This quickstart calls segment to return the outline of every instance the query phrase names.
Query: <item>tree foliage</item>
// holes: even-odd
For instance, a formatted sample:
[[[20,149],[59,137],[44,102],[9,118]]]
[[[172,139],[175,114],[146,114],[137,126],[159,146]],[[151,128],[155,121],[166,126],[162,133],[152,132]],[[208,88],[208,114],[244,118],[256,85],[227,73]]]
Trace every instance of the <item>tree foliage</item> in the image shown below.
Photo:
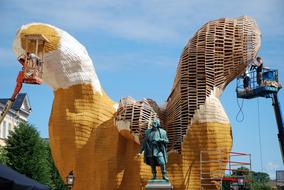
[[[53,160],[49,144],[48,145],[48,158],[50,162],[49,161],[50,166],[51,176],[50,176],[52,184],[51,185],[52,190],[68,190],[68,189],[64,183],[64,182],[61,177],[57,169]]]
[[[49,164],[47,159],[47,152],[46,145],[40,137],[39,133],[31,124],[25,123],[19,123],[19,127],[15,128],[15,131],[10,133],[7,140],[7,144],[5,148],[7,152],[7,156],[9,160],[8,166],[29,177],[44,184],[50,184],[49,175]]]
[[[9,161],[8,157],[7,159],[7,154],[5,148],[1,146],[0,147],[0,164],[2,164],[7,165]]]
[[[263,172],[257,172],[251,171],[251,175],[252,181],[253,181],[252,186],[254,190],[271,190],[272,188],[270,184],[269,185],[270,179],[270,178],[268,174]]]
[[[272,188],[270,184],[269,185],[270,179],[270,178],[268,174],[263,172],[259,172],[249,171],[249,169],[245,167],[241,167],[234,171],[233,171],[232,175],[228,175],[225,177],[243,177],[247,180],[251,182],[249,185],[248,183],[244,186],[251,186],[251,189],[258,190],[271,190]],[[223,182],[223,190],[230,190],[230,183],[228,182]],[[243,189],[245,189],[244,187]]]
[[[20,123],[19,127],[15,128],[15,131],[10,133],[7,140],[7,144],[3,151],[3,160],[8,166],[29,177],[41,183],[45,184],[49,186],[54,190],[65,190],[66,188],[54,164],[51,154],[49,144],[48,142],[40,137],[39,133],[36,128],[32,125],[28,123]]]

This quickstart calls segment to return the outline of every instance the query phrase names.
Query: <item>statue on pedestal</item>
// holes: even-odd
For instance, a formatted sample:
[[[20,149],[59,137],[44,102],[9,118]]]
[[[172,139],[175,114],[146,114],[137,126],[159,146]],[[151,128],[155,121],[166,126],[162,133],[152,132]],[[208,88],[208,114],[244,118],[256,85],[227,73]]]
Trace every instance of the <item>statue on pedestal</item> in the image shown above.
[[[138,156],[140,156],[144,150],[144,161],[146,164],[151,166],[152,170],[152,180],[156,180],[156,166],[160,166],[162,175],[164,180],[168,181],[169,179],[167,175],[166,164],[168,160],[167,157],[166,144],[170,142],[168,140],[166,131],[164,129],[160,128],[160,122],[158,119],[154,119],[151,124],[151,128],[147,129],[145,132],[144,138],[140,148],[140,153],[139,151]]]

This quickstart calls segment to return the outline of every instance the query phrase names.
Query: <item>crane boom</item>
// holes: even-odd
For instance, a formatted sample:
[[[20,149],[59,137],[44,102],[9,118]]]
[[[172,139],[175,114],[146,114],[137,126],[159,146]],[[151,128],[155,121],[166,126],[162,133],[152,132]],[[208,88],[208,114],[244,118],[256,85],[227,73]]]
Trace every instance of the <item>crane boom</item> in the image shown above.
[[[0,124],[1,124],[6,115],[12,106],[14,102],[15,101],[13,101],[10,99],[9,99],[2,111],[0,117]]]
[[[284,162],[284,125],[281,111],[280,104],[279,100],[278,99],[277,93],[273,93],[272,98],[272,104],[274,108],[275,115],[278,128],[278,138],[281,152],[283,164]]]
[[[36,84],[38,85],[42,83],[43,77],[43,68],[45,49],[45,44],[50,42],[49,41],[44,35],[40,34],[28,34],[30,35],[25,35],[21,40],[26,42],[25,47],[25,53],[19,56],[18,59],[19,63],[23,66],[22,71],[19,72],[17,79],[17,84],[14,90],[14,92],[12,96],[8,101],[3,109],[2,113],[0,115],[0,124],[4,119],[6,115],[12,106],[14,102],[22,87],[23,82],[24,83],[29,84]]]

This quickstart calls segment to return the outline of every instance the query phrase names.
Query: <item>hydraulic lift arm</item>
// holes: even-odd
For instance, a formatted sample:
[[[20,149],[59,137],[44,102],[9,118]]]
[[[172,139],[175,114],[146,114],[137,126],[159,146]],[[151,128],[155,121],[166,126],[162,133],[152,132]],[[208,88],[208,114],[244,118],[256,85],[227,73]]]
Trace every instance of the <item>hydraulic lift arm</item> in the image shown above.
[[[22,72],[20,72],[17,79],[17,84],[15,88],[14,92],[12,96],[7,102],[1,113],[0,118],[0,125],[4,119],[6,115],[9,111],[16,99],[16,98],[20,91],[22,87],[24,73]]]
[[[0,116],[0,124],[1,124],[6,115],[12,106],[14,102],[15,101],[13,101],[10,99],[9,99],[4,108],[3,109],[3,110]]]
[[[25,48],[25,53],[18,57],[18,62],[22,65],[23,69],[19,73],[17,79],[17,84],[14,90],[14,92],[12,96],[8,101],[3,109],[2,113],[0,115],[0,124],[4,119],[6,115],[9,111],[13,104],[22,87],[23,82],[24,83],[29,84],[36,84],[38,85],[42,83],[43,63],[43,59],[45,51],[44,47],[46,42],[49,42],[47,38],[44,35],[40,34],[32,34],[28,35],[25,35],[24,38],[23,38],[26,44],[25,43],[26,50]]]
[[[284,125],[281,111],[280,104],[278,100],[278,98],[277,93],[273,93],[272,98],[272,106],[273,104],[276,119],[278,128],[278,138],[281,152],[283,164],[284,162]]]
[[[14,90],[14,92],[12,96],[7,102],[5,106],[2,111],[1,115],[0,116],[0,125],[4,119],[6,115],[9,111],[16,99],[16,98],[20,91],[22,87],[22,85],[24,82],[24,75],[25,77],[24,71],[20,71],[22,72],[19,72],[17,79],[17,84]],[[19,61],[23,66],[24,67],[25,67],[25,63],[24,62],[26,61],[19,59]]]

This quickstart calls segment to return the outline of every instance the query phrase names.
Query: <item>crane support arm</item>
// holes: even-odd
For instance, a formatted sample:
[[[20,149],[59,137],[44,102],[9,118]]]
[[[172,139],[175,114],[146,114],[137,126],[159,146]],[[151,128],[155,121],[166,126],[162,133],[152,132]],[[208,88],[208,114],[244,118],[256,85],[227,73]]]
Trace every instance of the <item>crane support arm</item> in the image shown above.
[[[278,128],[278,138],[281,151],[282,158],[283,164],[284,162],[284,127],[282,115],[279,100],[278,102],[278,98],[277,93],[273,93],[272,98],[272,106],[273,104],[276,119]]]
[[[17,84],[14,90],[14,92],[12,96],[7,102],[0,115],[0,125],[4,119],[6,115],[9,111],[16,99],[16,98],[20,91],[22,87],[23,77],[23,72],[20,72],[17,79]]]
[[[5,117],[8,112],[12,106],[14,102],[15,101],[13,101],[10,99],[9,99],[2,111],[1,115],[0,116],[0,124],[1,124]]]

